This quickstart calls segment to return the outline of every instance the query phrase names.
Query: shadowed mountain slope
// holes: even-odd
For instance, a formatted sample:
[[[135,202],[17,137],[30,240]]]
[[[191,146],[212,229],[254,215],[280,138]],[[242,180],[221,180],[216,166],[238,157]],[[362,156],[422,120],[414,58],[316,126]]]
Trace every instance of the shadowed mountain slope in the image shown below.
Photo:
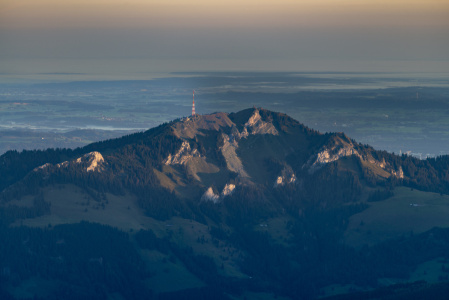
[[[398,282],[431,279],[414,273],[417,268],[436,264],[444,266],[431,272],[444,281],[448,242],[446,229],[435,231],[434,226],[449,227],[443,213],[449,209],[449,158],[445,156],[426,160],[392,154],[358,143],[342,133],[320,133],[283,114],[259,108],[252,108],[234,113],[217,113],[178,119],[143,132],[91,144],[82,148],[38,151],[8,152],[0,157],[0,226],[2,237],[7,243],[1,250],[5,257],[0,260],[1,291],[10,296],[19,295],[29,285],[39,281],[53,287],[26,295],[54,299],[65,297],[74,290],[73,299],[87,295],[94,297],[150,298],[171,299],[184,293],[193,297],[253,298],[277,296],[298,299],[310,299],[320,296],[331,296],[337,286],[343,293],[351,288],[361,291],[373,290],[392,278]],[[115,237],[132,255],[126,266],[117,262],[122,256],[100,245],[89,247],[79,240],[80,255],[73,255],[65,245],[81,238],[70,233],[84,234],[92,227],[93,233],[88,236],[89,242],[105,234]],[[49,267],[39,274],[33,259],[37,254]],[[20,261],[21,255],[30,267],[11,267],[7,260]],[[179,287],[167,283],[172,276],[183,282]],[[76,261],[84,267],[72,269]],[[114,239],[105,244],[115,248]],[[87,285],[85,278],[89,278],[94,285]],[[66,273],[57,271],[59,265]],[[427,249],[418,253],[416,249]]]

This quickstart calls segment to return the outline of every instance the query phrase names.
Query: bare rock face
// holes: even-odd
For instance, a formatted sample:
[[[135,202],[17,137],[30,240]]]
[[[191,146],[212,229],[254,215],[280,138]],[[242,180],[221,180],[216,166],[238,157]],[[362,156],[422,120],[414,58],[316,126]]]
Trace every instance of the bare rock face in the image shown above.
[[[188,141],[183,141],[183,142],[180,148],[174,155],[170,154],[168,156],[163,162],[166,165],[183,165],[188,174],[198,181],[201,181],[201,179],[198,175],[198,173],[214,173],[219,171],[219,168],[214,165],[207,162],[205,156],[200,154],[197,149],[192,149]]]
[[[223,198],[232,194],[236,186],[233,184],[226,184],[221,194],[222,199]]]
[[[64,161],[64,162],[57,164],[56,167],[60,168],[64,168],[68,166],[69,164],[69,162],[68,161]]]
[[[250,134],[268,134],[277,135],[279,134],[277,130],[272,123],[267,122],[263,121],[258,109],[257,108],[244,126],[242,133],[241,132],[242,137],[246,137]]]
[[[201,198],[202,201],[210,201],[214,203],[218,203],[224,198],[231,195],[233,192],[236,186],[233,184],[226,184],[221,193],[222,194],[215,194],[211,186],[206,191]]]
[[[190,145],[187,141],[183,141],[183,142],[180,148],[177,152],[177,153],[173,155],[171,154],[168,155],[167,159],[164,160],[164,164],[168,165],[177,164],[183,165],[195,157],[201,157],[201,156],[197,149],[192,150]]]
[[[32,171],[36,172],[40,170],[42,170],[47,169],[47,168],[52,166],[52,164],[48,163],[44,164],[44,165],[34,168],[34,170]]]
[[[99,152],[95,151],[84,155],[76,160],[76,163],[80,164],[84,164],[86,167],[86,171],[89,172],[94,172],[92,171],[100,172],[104,170],[105,161],[103,157]]]
[[[309,166],[309,173],[313,173],[319,169],[326,164],[338,160],[343,157],[354,155],[360,158],[362,158],[360,154],[354,149],[352,145],[339,145],[332,148],[323,148],[316,156],[314,161],[312,157],[308,162]]]
[[[52,172],[51,171],[53,167],[60,168],[67,168],[71,164],[77,164],[82,166],[86,172],[101,172],[105,170],[106,164],[105,160],[101,154],[97,151],[93,151],[82,156],[77,159],[70,162],[66,161],[55,165],[55,166],[49,163],[44,164],[44,165],[34,169],[34,171],[44,170]]]
[[[229,170],[239,174],[240,177],[249,178],[249,176],[244,169],[243,165],[241,161],[236,152],[238,145],[237,141],[228,135],[224,134],[222,136],[223,140],[223,144],[220,149],[222,154],[225,159],[227,167]]]
[[[246,138],[250,135],[261,134],[269,134],[278,135],[278,132],[272,123],[263,121],[258,109],[256,109],[244,125],[241,133],[237,128],[236,124],[233,123],[225,113],[219,113],[202,116],[198,115],[190,118],[186,118],[172,126],[172,128],[176,136],[183,140],[182,147],[174,154],[169,154],[167,158],[162,162],[166,165],[186,165],[194,163],[196,158],[202,158],[206,160],[196,149],[192,149],[188,140],[193,138],[197,135],[204,135],[204,130],[218,131],[224,128],[230,128],[230,134],[222,133],[221,137],[224,144],[219,148],[226,161],[227,168],[231,171],[236,173],[243,178],[248,178],[250,177],[244,169],[243,164],[237,154],[238,143],[242,138]]]
[[[404,177],[404,174],[401,166],[400,165],[397,171],[392,170],[394,171],[391,171],[392,175],[397,177],[401,179],[405,178]]]
[[[209,187],[203,195],[201,199],[201,200],[206,201],[212,201],[214,203],[218,203],[220,199],[219,195],[215,194],[212,188],[213,187]]]
[[[269,134],[278,135],[278,132],[272,123],[267,122],[263,121],[257,108],[245,124],[241,132],[237,128],[237,126],[233,125],[230,134],[222,134],[223,142],[223,146],[221,147],[221,151],[226,161],[228,169],[238,174],[243,178],[248,178],[250,177],[244,169],[241,161],[236,152],[236,150],[238,147],[238,143],[241,139],[246,138],[250,135],[263,134]]]
[[[392,176],[403,179],[404,175],[402,168],[400,167],[396,170],[393,166],[386,162],[385,159],[379,160],[375,159],[372,155],[368,154],[362,155],[356,150],[353,143],[342,138],[338,138],[333,141],[335,142],[332,147],[325,146],[316,154],[311,157],[303,167],[303,168],[307,168],[309,173],[312,174],[327,164],[338,160],[344,157],[355,156],[359,158],[361,162],[366,164],[369,168],[383,170],[378,175],[386,178]]]
[[[276,187],[283,186],[289,184],[295,184],[297,179],[296,176],[291,168],[292,167],[286,167],[281,171],[281,175],[277,177],[275,183],[274,182],[274,187]]]

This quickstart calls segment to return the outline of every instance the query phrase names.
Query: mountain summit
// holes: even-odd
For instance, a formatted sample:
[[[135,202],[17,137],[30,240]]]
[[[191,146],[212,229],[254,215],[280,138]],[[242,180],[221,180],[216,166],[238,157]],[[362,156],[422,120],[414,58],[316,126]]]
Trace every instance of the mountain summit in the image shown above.
[[[334,184],[336,189],[348,189],[352,191],[344,198],[338,199],[337,203],[355,200],[373,187],[405,184],[428,190],[447,192],[447,182],[431,170],[438,166],[431,159],[427,163],[405,156],[400,157],[359,144],[342,133],[332,133],[322,134],[307,127],[286,115],[259,108],[252,108],[235,113],[216,113],[182,118],[146,131],[121,138],[92,144],[81,149],[69,150],[27,151],[22,153],[10,152],[2,156],[3,163],[1,171],[7,180],[3,184],[3,196],[5,200],[12,194],[26,194],[49,184],[60,183],[80,184],[96,190],[124,193],[130,191],[154,189],[171,197],[194,200],[211,199],[216,202],[232,194],[235,188],[248,188],[263,192],[291,185],[293,189],[302,191],[301,196],[313,197],[316,192],[310,189],[318,176],[326,180],[319,184]],[[429,185],[413,171],[417,168],[424,168],[426,177],[431,176],[433,182]],[[20,157],[22,164],[18,167],[12,163]],[[330,199],[337,197],[329,195]]]
[[[442,233],[428,231],[434,226],[449,227],[445,213],[449,190],[449,157],[421,160],[404,155],[398,156],[358,143],[342,133],[318,133],[284,114],[258,108],[253,108],[234,113],[221,112],[178,119],[143,132],[96,143],[77,149],[52,149],[41,151],[8,152],[0,157],[0,218],[5,241],[12,247],[5,259],[16,260],[15,251],[31,264],[36,252],[50,267],[42,274],[26,269],[4,269],[3,274],[15,273],[18,278],[39,278],[55,288],[61,279],[69,291],[79,291],[70,276],[60,275],[59,268],[72,272],[80,283],[85,277],[98,284],[84,293],[73,294],[75,298],[90,295],[112,297],[119,285],[119,294],[126,298],[152,297],[153,292],[163,298],[179,298],[178,291],[191,294],[193,298],[234,296],[268,294],[307,299],[328,293],[327,286],[353,284],[362,290],[376,288],[381,277],[412,276],[395,258],[401,247],[395,241],[387,245],[392,251],[385,257],[377,256],[385,244],[408,235],[406,242],[411,249],[431,234],[434,238],[421,247],[433,247],[432,254],[415,261],[414,265],[436,258],[449,244]],[[156,284],[167,279],[168,273],[185,283],[177,287]],[[57,289],[39,297],[65,298],[69,293]],[[111,250],[125,246],[132,255],[125,258]],[[34,248],[40,235],[47,236],[44,248]],[[18,292],[25,281],[15,285],[11,281],[7,289]],[[76,241],[72,248],[80,252],[75,255],[64,244]],[[82,269],[72,269],[78,255]],[[118,257],[129,262],[129,268],[117,262]],[[83,235],[92,246],[83,249]],[[84,270],[94,270],[95,277],[85,274]],[[23,238],[16,241],[10,231]],[[105,241],[105,234],[116,238]],[[358,266],[371,271],[365,274]],[[46,228],[44,234],[37,228]]]
[[[90,172],[99,173],[96,177],[107,177],[119,185],[125,183],[129,186],[147,184],[164,188],[181,198],[188,198],[196,191],[203,190],[207,192],[213,186],[220,193],[231,184],[235,186],[256,186],[260,189],[292,183],[299,184],[307,177],[329,164],[347,158],[362,168],[372,171],[380,178],[386,179],[392,176],[403,178],[402,169],[377,158],[372,149],[358,145],[343,134],[319,134],[285,115],[261,109],[254,108],[231,114],[219,113],[200,115],[181,119],[144,133],[136,135],[134,143],[121,143],[121,139],[105,142],[114,146],[105,148],[103,144],[97,144],[103,153],[99,151],[92,151],[74,159],[54,164],[47,163],[34,169],[34,172],[42,174],[41,178],[51,178],[55,173],[59,177],[63,175],[70,177],[75,172],[81,176]],[[345,164],[354,172],[361,171],[348,163]],[[157,145],[157,150],[150,146]],[[94,143],[90,148],[96,148]],[[107,165],[114,166],[107,169]]]

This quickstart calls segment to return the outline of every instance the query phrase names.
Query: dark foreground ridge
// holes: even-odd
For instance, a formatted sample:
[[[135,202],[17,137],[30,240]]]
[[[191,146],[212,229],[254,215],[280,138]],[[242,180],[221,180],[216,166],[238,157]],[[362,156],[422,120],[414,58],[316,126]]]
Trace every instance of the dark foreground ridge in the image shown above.
[[[253,108],[234,113],[217,113],[180,119],[143,132],[96,143],[77,149],[51,149],[43,151],[9,151],[0,157],[0,230],[3,241],[0,262],[0,293],[5,298],[77,299],[83,298],[166,299],[188,298],[197,299],[249,299],[283,297],[297,299],[309,299],[353,292],[346,297],[378,295],[376,299],[400,299],[418,287],[421,293],[443,294],[444,285],[435,283],[448,280],[449,223],[444,212],[449,211],[449,158],[445,156],[423,160],[404,155],[398,156],[356,142],[342,133],[318,133],[284,114],[258,108]],[[419,279],[423,284],[411,284]]]

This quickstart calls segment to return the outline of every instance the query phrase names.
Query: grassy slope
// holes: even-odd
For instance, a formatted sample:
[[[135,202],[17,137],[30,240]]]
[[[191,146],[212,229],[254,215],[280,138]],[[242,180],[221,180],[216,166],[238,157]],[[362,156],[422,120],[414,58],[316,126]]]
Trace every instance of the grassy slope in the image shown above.
[[[39,227],[43,227],[50,225],[73,223],[77,223],[83,221],[95,222],[111,226],[128,232],[130,229],[137,230],[151,226],[156,226],[156,221],[144,215],[138,207],[134,197],[129,195],[121,196],[117,196],[110,194],[106,194],[108,203],[104,205],[104,210],[99,202],[92,199],[80,188],[73,185],[60,185],[56,186],[50,186],[43,189],[45,201],[51,202],[51,214],[42,216],[35,218],[16,221],[15,225],[21,224],[26,226]]]
[[[350,219],[345,235],[345,241],[348,245],[359,247],[365,244],[372,245],[388,239],[408,235],[412,233],[422,233],[434,227],[449,227],[449,196],[415,190],[403,187],[399,187],[394,190],[394,196],[383,201],[371,203],[369,208],[360,213],[353,215]]]
[[[12,226],[48,227],[50,225],[77,223],[81,221],[95,222],[111,226],[130,233],[132,238],[134,233],[141,229],[151,230],[160,238],[168,237],[173,242],[181,246],[191,248],[195,254],[206,255],[212,257],[218,267],[224,266],[218,270],[222,275],[240,278],[247,277],[239,271],[238,262],[243,254],[227,242],[213,239],[209,232],[208,226],[195,221],[176,217],[166,221],[159,221],[144,215],[133,196],[118,196],[107,194],[107,203],[103,207],[96,201],[92,199],[79,187],[72,185],[49,186],[43,189],[45,201],[51,202],[51,214],[33,218],[17,220]],[[157,251],[150,251],[140,249],[141,256],[147,264],[147,268],[151,275],[146,281],[149,288],[156,292],[165,292],[204,286],[204,283],[188,271],[182,262],[168,254],[164,254]],[[14,204],[28,206],[32,203],[31,197],[25,197],[21,200],[15,200]],[[28,289],[28,287],[23,287],[13,293]],[[178,284],[173,284],[178,281],[183,281]]]

